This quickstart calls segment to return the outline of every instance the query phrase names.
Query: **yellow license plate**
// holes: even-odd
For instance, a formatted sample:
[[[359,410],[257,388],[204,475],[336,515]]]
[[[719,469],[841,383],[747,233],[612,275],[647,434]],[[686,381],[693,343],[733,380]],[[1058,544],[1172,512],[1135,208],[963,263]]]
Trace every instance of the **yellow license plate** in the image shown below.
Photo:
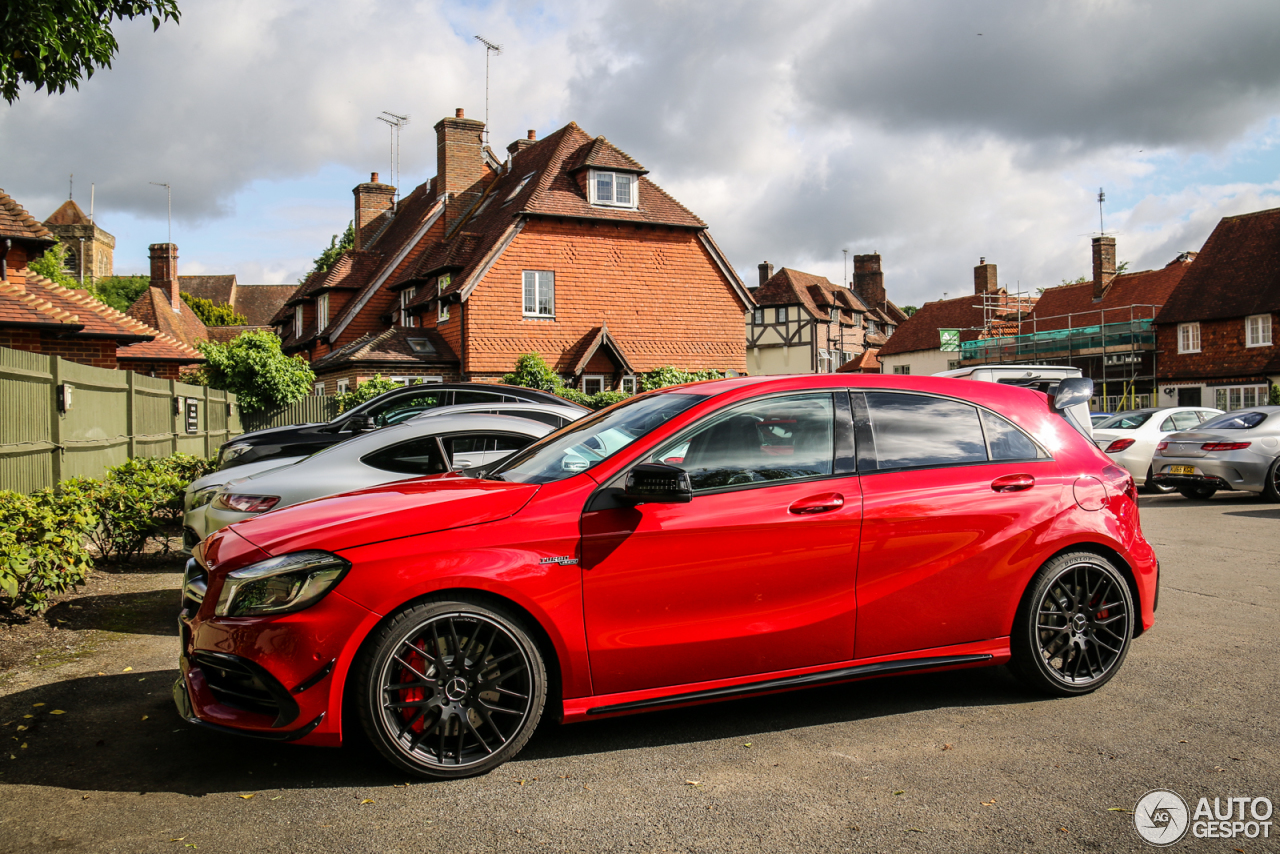
[[[1170,473],[1174,475],[1195,475],[1196,471],[1194,466],[1187,466],[1175,465],[1170,467]]]

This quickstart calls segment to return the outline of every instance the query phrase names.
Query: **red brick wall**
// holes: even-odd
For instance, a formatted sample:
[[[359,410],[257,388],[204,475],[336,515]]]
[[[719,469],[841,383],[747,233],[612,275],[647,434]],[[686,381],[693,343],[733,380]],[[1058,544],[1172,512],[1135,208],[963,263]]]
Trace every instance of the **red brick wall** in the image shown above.
[[[460,375],[456,368],[446,369],[432,369],[428,367],[398,368],[389,368],[378,370],[373,370],[367,367],[346,368],[317,377],[317,382],[325,382],[325,394],[333,395],[338,393],[337,384],[340,379],[349,379],[349,391],[355,390],[359,384],[371,379],[380,372],[383,377],[398,376],[442,376],[444,382],[455,382],[460,380]]]
[[[1246,347],[1245,317],[1222,320],[1200,321],[1200,353],[1178,354],[1178,324],[1157,324],[1158,374],[1159,380],[1261,377],[1265,375],[1266,364],[1280,357],[1280,324],[1272,313],[1272,346]]]
[[[40,332],[36,330],[10,329],[0,329],[0,346],[38,354],[43,352]]]
[[[140,360],[130,360],[126,359],[119,362],[119,369],[130,371],[140,374],[168,380],[175,380],[180,379],[180,373],[188,366],[171,363],[148,362]]]
[[[466,319],[467,341],[462,364],[467,375],[500,375],[511,370],[519,354],[536,350],[562,373],[572,369],[565,354],[592,329],[606,323],[638,371],[648,371],[668,364],[685,370],[712,369],[746,370],[743,318],[745,307],[693,231],[646,226],[536,220],[528,223],[468,298]],[[555,271],[555,320],[522,318],[523,270]],[[452,317],[440,331],[454,347],[460,316],[455,305]]]
[[[59,339],[48,333],[40,335],[39,350],[31,350],[27,347],[15,347],[15,349],[27,349],[31,352],[37,352],[47,355],[54,355],[79,364],[111,369],[118,368],[116,352],[117,346],[114,340],[89,339],[79,338]]]

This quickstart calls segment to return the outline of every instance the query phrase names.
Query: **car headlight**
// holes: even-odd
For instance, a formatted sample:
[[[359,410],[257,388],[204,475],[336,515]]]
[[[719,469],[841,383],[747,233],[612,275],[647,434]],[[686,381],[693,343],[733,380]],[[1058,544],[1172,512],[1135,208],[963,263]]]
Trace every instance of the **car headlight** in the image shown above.
[[[219,464],[224,464],[232,460],[250,450],[254,446],[246,444],[232,444],[223,446],[220,451],[218,460]]]
[[[321,551],[303,551],[271,558],[230,573],[224,581],[215,610],[216,615],[234,617],[279,614],[297,611],[316,603],[340,581],[350,567],[349,562],[335,555]]]
[[[252,495],[232,493],[218,493],[213,502],[214,509],[228,510],[244,513],[262,513],[268,511],[278,504],[281,498],[277,496]]]
[[[192,494],[189,505],[189,509],[194,510],[207,505],[215,496],[219,488],[217,485],[201,489]]]

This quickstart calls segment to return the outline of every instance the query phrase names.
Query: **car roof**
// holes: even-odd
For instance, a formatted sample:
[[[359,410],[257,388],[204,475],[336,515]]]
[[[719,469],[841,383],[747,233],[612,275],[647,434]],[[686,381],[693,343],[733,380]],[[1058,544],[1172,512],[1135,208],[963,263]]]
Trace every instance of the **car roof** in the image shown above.
[[[452,414],[461,414],[473,412],[483,412],[497,408],[518,412],[527,411],[542,412],[579,417],[589,411],[567,403],[565,405],[545,403],[497,401],[490,403],[459,404],[434,408],[415,415],[412,420],[423,418],[437,418]]]

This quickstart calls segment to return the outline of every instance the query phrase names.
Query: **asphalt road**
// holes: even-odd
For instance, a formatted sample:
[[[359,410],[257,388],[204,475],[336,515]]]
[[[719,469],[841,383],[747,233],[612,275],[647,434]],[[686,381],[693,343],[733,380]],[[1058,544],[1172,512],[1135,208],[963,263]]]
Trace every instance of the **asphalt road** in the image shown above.
[[[1051,701],[1026,692],[1001,669],[891,678],[723,704],[567,726],[545,725],[518,759],[483,778],[443,783],[409,782],[361,748],[335,750],[264,744],[196,730],[178,721],[168,692],[176,675],[174,634],[157,626],[54,670],[32,671],[0,691],[0,842],[0,852],[291,852],[724,851],[1154,851],[1136,836],[1129,811],[1149,789],[1170,788],[1188,799],[1265,796],[1280,803],[1279,692],[1275,649],[1280,630],[1280,509],[1248,495],[1220,495],[1207,503],[1172,496],[1142,499],[1143,526],[1161,558],[1164,575],[1156,628],[1137,640],[1119,677],[1093,696]],[[1170,851],[1280,851],[1280,837],[1267,840],[1183,840]]]

